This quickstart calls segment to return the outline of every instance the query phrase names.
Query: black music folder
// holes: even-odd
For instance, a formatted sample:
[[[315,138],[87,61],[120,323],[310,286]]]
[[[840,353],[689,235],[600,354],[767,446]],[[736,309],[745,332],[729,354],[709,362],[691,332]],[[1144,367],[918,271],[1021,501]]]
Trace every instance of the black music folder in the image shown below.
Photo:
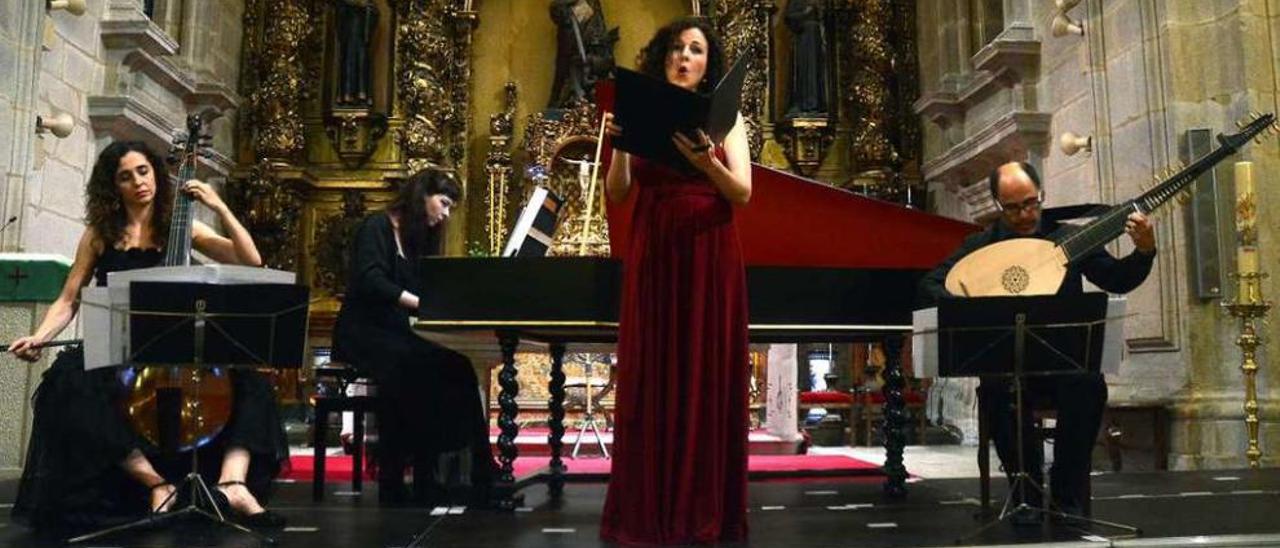
[[[705,131],[714,143],[720,144],[736,122],[748,63],[743,55],[725,74],[709,95],[700,94],[638,72],[619,67],[616,72],[615,120],[624,133],[612,141],[615,148],[675,167],[692,169],[692,165],[678,152],[671,140],[675,132],[680,131],[696,141],[697,129]]]
[[[937,311],[938,339],[938,372],[940,377],[1008,376],[1038,376],[1100,372],[1104,347],[1108,302],[1107,293],[1088,292],[1080,295],[1060,296],[1025,296],[940,299]],[[1020,352],[1016,344],[1016,316],[1023,315],[1026,335],[1024,347]],[[1014,370],[1017,361],[1022,361],[1019,372]]]
[[[219,366],[234,366],[296,368],[303,365],[309,302],[309,286],[287,284],[212,284],[185,282],[135,282],[130,284],[130,328],[131,362],[146,364],[183,364],[204,363]],[[204,302],[204,320],[195,317],[197,302]]]

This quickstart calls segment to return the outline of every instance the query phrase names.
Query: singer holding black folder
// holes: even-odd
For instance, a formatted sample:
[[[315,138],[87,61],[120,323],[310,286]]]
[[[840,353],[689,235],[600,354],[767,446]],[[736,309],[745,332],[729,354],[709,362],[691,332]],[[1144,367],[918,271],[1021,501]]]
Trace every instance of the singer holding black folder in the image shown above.
[[[619,335],[614,455],[600,536],[607,541],[675,544],[741,540],[746,538],[748,371],[747,297],[744,263],[733,219],[735,205],[745,204],[751,196],[750,161],[745,127],[740,115],[721,143],[712,142],[705,131],[670,135],[671,142],[688,165],[675,166],[614,149],[606,180],[606,194],[612,202],[620,202],[637,192],[630,244],[623,262],[625,270]],[[706,93],[719,78],[725,63],[720,41],[705,21],[692,18],[678,20],[660,29],[642,51],[640,72],[690,91]],[[626,129],[606,113],[606,133],[616,141],[623,141]]]

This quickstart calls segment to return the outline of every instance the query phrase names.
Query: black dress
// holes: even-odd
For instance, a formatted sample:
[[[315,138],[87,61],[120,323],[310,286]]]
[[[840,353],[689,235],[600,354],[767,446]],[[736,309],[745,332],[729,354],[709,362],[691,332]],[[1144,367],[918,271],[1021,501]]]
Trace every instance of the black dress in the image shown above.
[[[415,264],[399,254],[392,225],[387,213],[379,212],[361,221],[352,244],[347,288],[334,330],[334,359],[347,362],[375,380],[382,407],[378,413],[380,479],[399,483],[407,458],[419,463],[433,463],[440,455],[462,452],[469,455],[470,484],[484,488],[491,484],[494,465],[488,439],[488,424],[476,375],[468,358],[445,347],[424,340],[413,333],[409,323],[410,313],[397,303],[403,290],[421,295]],[[426,471],[415,469],[416,477]]]
[[[175,482],[190,470],[190,454],[165,455],[131,428],[118,404],[128,393],[119,380],[121,369],[114,367],[85,371],[83,348],[73,346],[59,353],[50,369],[45,372],[32,400],[34,416],[32,434],[13,512],[14,519],[41,530],[95,526],[137,517],[149,511],[149,490],[125,473],[119,464],[133,449],[140,449],[164,477]],[[272,387],[261,375],[246,370],[232,372],[233,406],[229,422],[211,443],[200,449],[201,473],[210,484],[217,481],[225,448],[242,446],[252,454],[246,482],[255,496],[264,503],[283,460],[288,458],[288,447]],[[97,285],[104,285],[109,272],[157,266],[164,255],[160,249],[121,249],[107,248],[97,261],[94,274]]]

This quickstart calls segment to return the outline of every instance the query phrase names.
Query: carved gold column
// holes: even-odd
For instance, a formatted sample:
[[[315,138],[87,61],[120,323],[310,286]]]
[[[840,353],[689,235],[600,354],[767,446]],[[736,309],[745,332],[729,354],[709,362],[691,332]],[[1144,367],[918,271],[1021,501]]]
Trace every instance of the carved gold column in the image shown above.
[[[241,116],[241,136],[248,137],[249,151],[243,151],[241,165],[248,165],[249,169],[229,184],[229,197],[240,212],[240,217],[253,236],[267,266],[289,270],[296,268],[298,257],[298,227],[301,199],[298,183],[301,174],[292,164],[304,147],[305,142],[300,104],[304,95],[315,83],[302,58],[302,53],[314,34],[313,17],[302,0],[249,0],[245,7],[241,92],[248,100]]]
[[[766,138],[772,137],[772,100],[775,86],[771,61],[773,49],[772,32],[772,19],[777,10],[774,0],[719,0],[714,3],[713,24],[724,42],[728,60],[735,61],[742,55],[748,55],[750,60],[741,103],[741,111],[747,126],[751,156],[753,160],[758,159]]]
[[[462,137],[467,129],[466,110],[468,102],[467,79],[470,74],[470,33],[475,21],[475,12],[455,10],[454,3],[448,0],[407,0],[399,3],[399,23],[396,42],[399,59],[396,71],[402,111],[405,121],[398,136],[406,161],[412,171],[428,165],[436,165],[450,168],[458,166],[463,155]]]
[[[246,40],[253,49],[252,53],[246,51],[246,58],[256,67],[253,73],[255,81],[250,83],[248,118],[252,128],[253,148],[258,157],[286,161],[293,158],[304,146],[302,121],[299,106],[304,78],[302,62],[299,57],[300,47],[312,30],[309,14],[297,0],[285,0],[265,3],[261,0],[250,0],[250,5],[246,7]]]
[[[1248,439],[1246,454],[1250,468],[1260,468],[1262,454],[1259,443],[1259,423],[1256,385],[1257,361],[1257,347],[1266,343],[1256,334],[1255,321],[1264,318],[1272,304],[1263,298],[1261,281],[1268,276],[1260,268],[1256,221],[1257,203],[1253,185],[1252,162],[1236,162],[1235,167],[1235,183],[1237,195],[1236,212],[1238,237],[1237,258],[1237,273],[1233,276],[1237,279],[1238,289],[1236,301],[1224,305],[1233,316],[1241,320],[1241,332],[1235,343],[1242,349],[1242,370],[1245,382],[1245,397],[1244,408]]]
[[[490,256],[497,256],[501,253],[507,231],[507,219],[508,209],[507,198],[512,172],[511,142],[514,132],[514,120],[517,103],[517,88],[515,82],[508,82],[505,86],[506,102],[503,112],[493,114],[490,119],[489,151],[485,163],[487,181],[486,198],[487,213],[485,230],[487,239],[487,251]]]
[[[851,126],[850,157],[854,161],[854,184],[881,184],[887,180],[889,167],[897,160],[897,155],[889,141],[887,131],[891,123],[889,75],[893,69],[891,52],[886,31],[891,23],[889,2],[885,0],[846,0],[839,15],[842,30],[847,30],[846,38],[841,43],[840,53],[842,74],[840,91]]]
[[[917,2],[913,0],[890,0],[892,25],[888,29],[889,43],[894,46],[890,88],[892,92],[892,113],[893,121],[889,129],[899,160],[898,174],[904,184],[908,186],[907,193],[911,195],[911,187],[923,185],[920,169],[923,134],[920,117],[916,115],[913,105],[920,96],[918,45],[916,34],[916,22]],[[914,194],[920,197],[922,204],[925,192]],[[907,200],[909,206],[913,200]]]
[[[470,118],[468,114],[471,104],[471,92],[473,35],[478,23],[478,16],[474,6],[474,0],[457,0],[457,6],[448,12],[453,24],[453,47],[454,57],[449,67],[449,86],[454,108],[451,112],[447,129],[452,133],[448,151],[448,157],[459,172],[466,191],[466,163],[464,159],[470,134]]]

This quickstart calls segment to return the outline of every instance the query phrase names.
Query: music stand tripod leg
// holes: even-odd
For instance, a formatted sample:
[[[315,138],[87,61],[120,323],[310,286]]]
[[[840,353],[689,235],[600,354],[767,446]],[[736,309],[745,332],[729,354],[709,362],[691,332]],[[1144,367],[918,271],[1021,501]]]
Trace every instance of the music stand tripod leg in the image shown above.
[[[197,497],[193,497],[186,507],[162,513],[153,513],[132,522],[111,527],[72,538],[67,540],[66,544],[77,544],[104,537],[114,534],[173,521],[189,514],[199,515],[221,526],[229,527],[252,536],[263,544],[274,545],[278,542],[273,538],[226,519],[213,501],[211,493],[199,475],[193,472],[187,475],[171,496],[176,496],[177,490],[190,487],[215,513],[208,512],[197,505]]]
[[[604,458],[610,458],[596,419],[594,414],[592,394],[593,377],[592,372],[592,363],[589,359],[585,365],[585,373],[586,379],[584,383],[586,406],[583,418],[579,424],[571,457],[577,459],[580,448],[583,434],[588,431],[592,432]]]
[[[273,545],[277,543],[275,539],[228,520],[223,515],[218,507],[210,490],[199,474],[199,447],[191,447],[191,469],[186,475],[180,485],[175,486],[175,493],[184,488],[189,488],[192,492],[186,507],[161,514],[154,513],[133,522],[105,529],[69,539],[67,544],[73,544],[98,538],[111,534],[158,523],[172,521],[180,516],[195,513],[221,526],[229,527],[248,534],[265,544]],[[202,298],[195,301],[195,312],[193,316],[193,338],[194,346],[192,360],[193,367],[203,367],[206,320],[206,303]],[[192,383],[195,401],[200,401],[202,382],[202,374],[196,374]],[[204,501],[206,505],[215,511],[211,513],[199,507],[199,501]]]
[[[957,540],[957,544],[963,544],[1021,512],[1034,512],[1043,517],[1050,516],[1109,527],[1125,531],[1130,535],[1140,535],[1140,529],[1127,525],[1070,514],[1052,509],[1049,494],[1026,473],[1025,453],[1024,454],[1023,410],[1024,406],[1023,387],[1025,376],[1025,348],[1026,336],[1028,332],[1025,313],[1018,313],[1015,317],[1014,340],[1014,364],[1013,381],[1015,396],[1015,439],[1018,471],[1014,475],[1014,480],[998,518],[967,535]],[[1028,486],[1038,491],[1041,495],[1044,507],[1031,507],[1026,502],[1026,490]],[[1018,497],[1018,505],[1012,505],[1015,496]]]

